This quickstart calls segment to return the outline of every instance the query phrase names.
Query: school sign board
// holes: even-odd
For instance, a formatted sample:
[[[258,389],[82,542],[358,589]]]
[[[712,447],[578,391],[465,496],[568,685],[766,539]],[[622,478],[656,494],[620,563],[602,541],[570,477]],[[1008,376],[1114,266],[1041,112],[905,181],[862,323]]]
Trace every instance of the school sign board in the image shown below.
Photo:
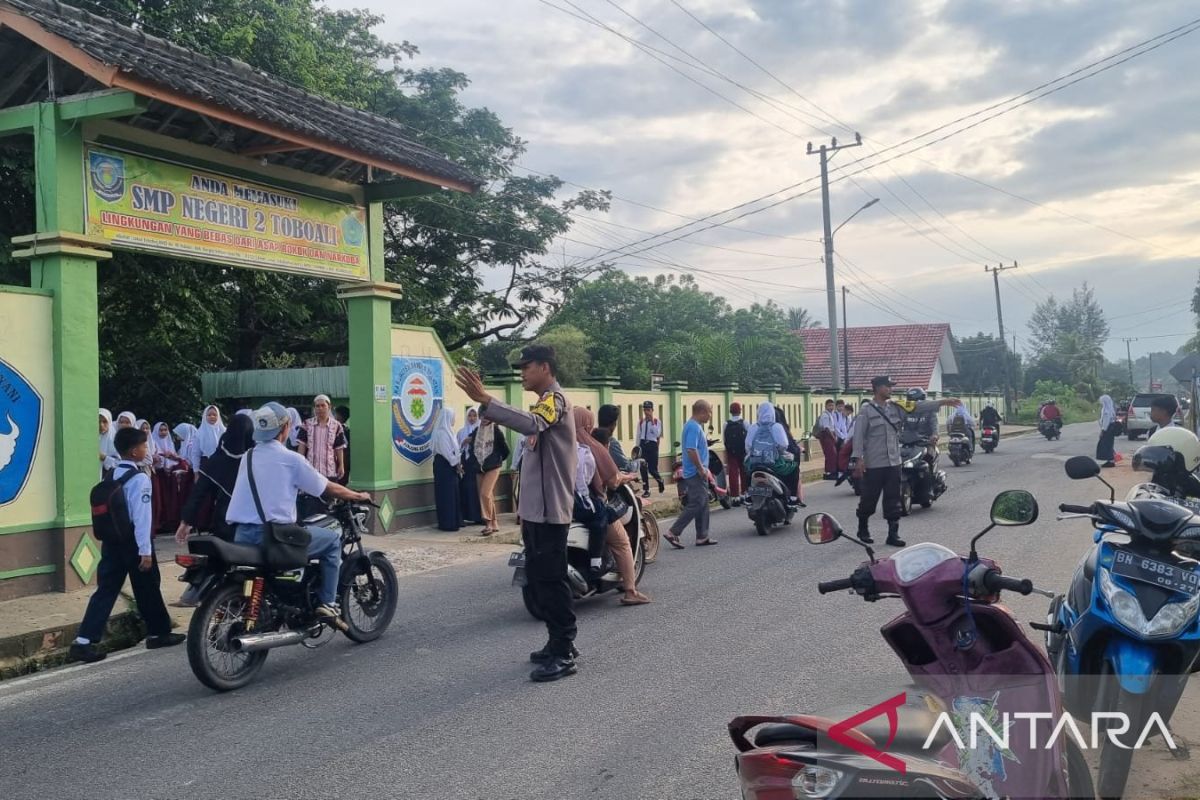
[[[231,176],[107,147],[90,145],[85,148],[85,198],[88,233],[108,240],[115,247],[236,266],[309,274],[339,280],[368,280],[369,264],[365,209]]]

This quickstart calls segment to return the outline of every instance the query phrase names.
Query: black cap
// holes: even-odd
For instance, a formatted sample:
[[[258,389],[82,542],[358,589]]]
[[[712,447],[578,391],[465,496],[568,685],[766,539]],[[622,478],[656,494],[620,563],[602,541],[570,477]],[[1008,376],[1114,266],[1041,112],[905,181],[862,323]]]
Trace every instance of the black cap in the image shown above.
[[[878,376],[872,379],[871,385],[873,389],[878,388],[885,385],[893,388],[896,384],[887,376]]]
[[[549,364],[552,368],[556,368],[557,362],[554,348],[546,345],[532,344],[524,347],[521,351],[517,361],[511,365],[518,369],[529,363],[536,362]]]
[[[647,400],[642,403],[642,408],[647,408],[654,409],[654,402],[650,400]]]

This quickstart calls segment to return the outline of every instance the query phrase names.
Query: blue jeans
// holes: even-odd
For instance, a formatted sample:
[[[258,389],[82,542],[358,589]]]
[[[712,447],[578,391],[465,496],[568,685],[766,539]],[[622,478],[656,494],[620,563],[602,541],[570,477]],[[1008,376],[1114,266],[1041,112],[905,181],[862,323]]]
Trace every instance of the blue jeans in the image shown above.
[[[341,561],[341,543],[339,535],[325,528],[313,526],[307,528],[312,537],[307,552],[310,557],[319,557],[321,561],[321,582],[318,594],[319,601],[324,604],[335,604]],[[235,543],[260,546],[265,526],[257,523],[238,523]]]

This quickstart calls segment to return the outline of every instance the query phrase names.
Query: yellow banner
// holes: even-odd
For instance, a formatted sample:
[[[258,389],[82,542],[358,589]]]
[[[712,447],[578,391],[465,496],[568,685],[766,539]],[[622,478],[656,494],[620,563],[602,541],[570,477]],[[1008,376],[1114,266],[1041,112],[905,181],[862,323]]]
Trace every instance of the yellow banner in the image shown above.
[[[88,233],[108,240],[116,247],[237,266],[310,274],[341,280],[366,280],[370,277],[365,208],[337,203],[236,178],[117,150],[90,145],[85,150],[87,181],[85,198]]]

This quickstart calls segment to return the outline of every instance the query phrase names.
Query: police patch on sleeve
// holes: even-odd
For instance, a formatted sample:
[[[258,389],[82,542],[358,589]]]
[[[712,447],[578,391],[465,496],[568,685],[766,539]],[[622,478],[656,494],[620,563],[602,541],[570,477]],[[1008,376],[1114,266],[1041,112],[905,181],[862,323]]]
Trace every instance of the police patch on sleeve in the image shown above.
[[[561,412],[561,397],[557,394],[552,392],[545,394],[532,409],[533,414],[543,419],[547,425],[553,425],[559,420]]]

